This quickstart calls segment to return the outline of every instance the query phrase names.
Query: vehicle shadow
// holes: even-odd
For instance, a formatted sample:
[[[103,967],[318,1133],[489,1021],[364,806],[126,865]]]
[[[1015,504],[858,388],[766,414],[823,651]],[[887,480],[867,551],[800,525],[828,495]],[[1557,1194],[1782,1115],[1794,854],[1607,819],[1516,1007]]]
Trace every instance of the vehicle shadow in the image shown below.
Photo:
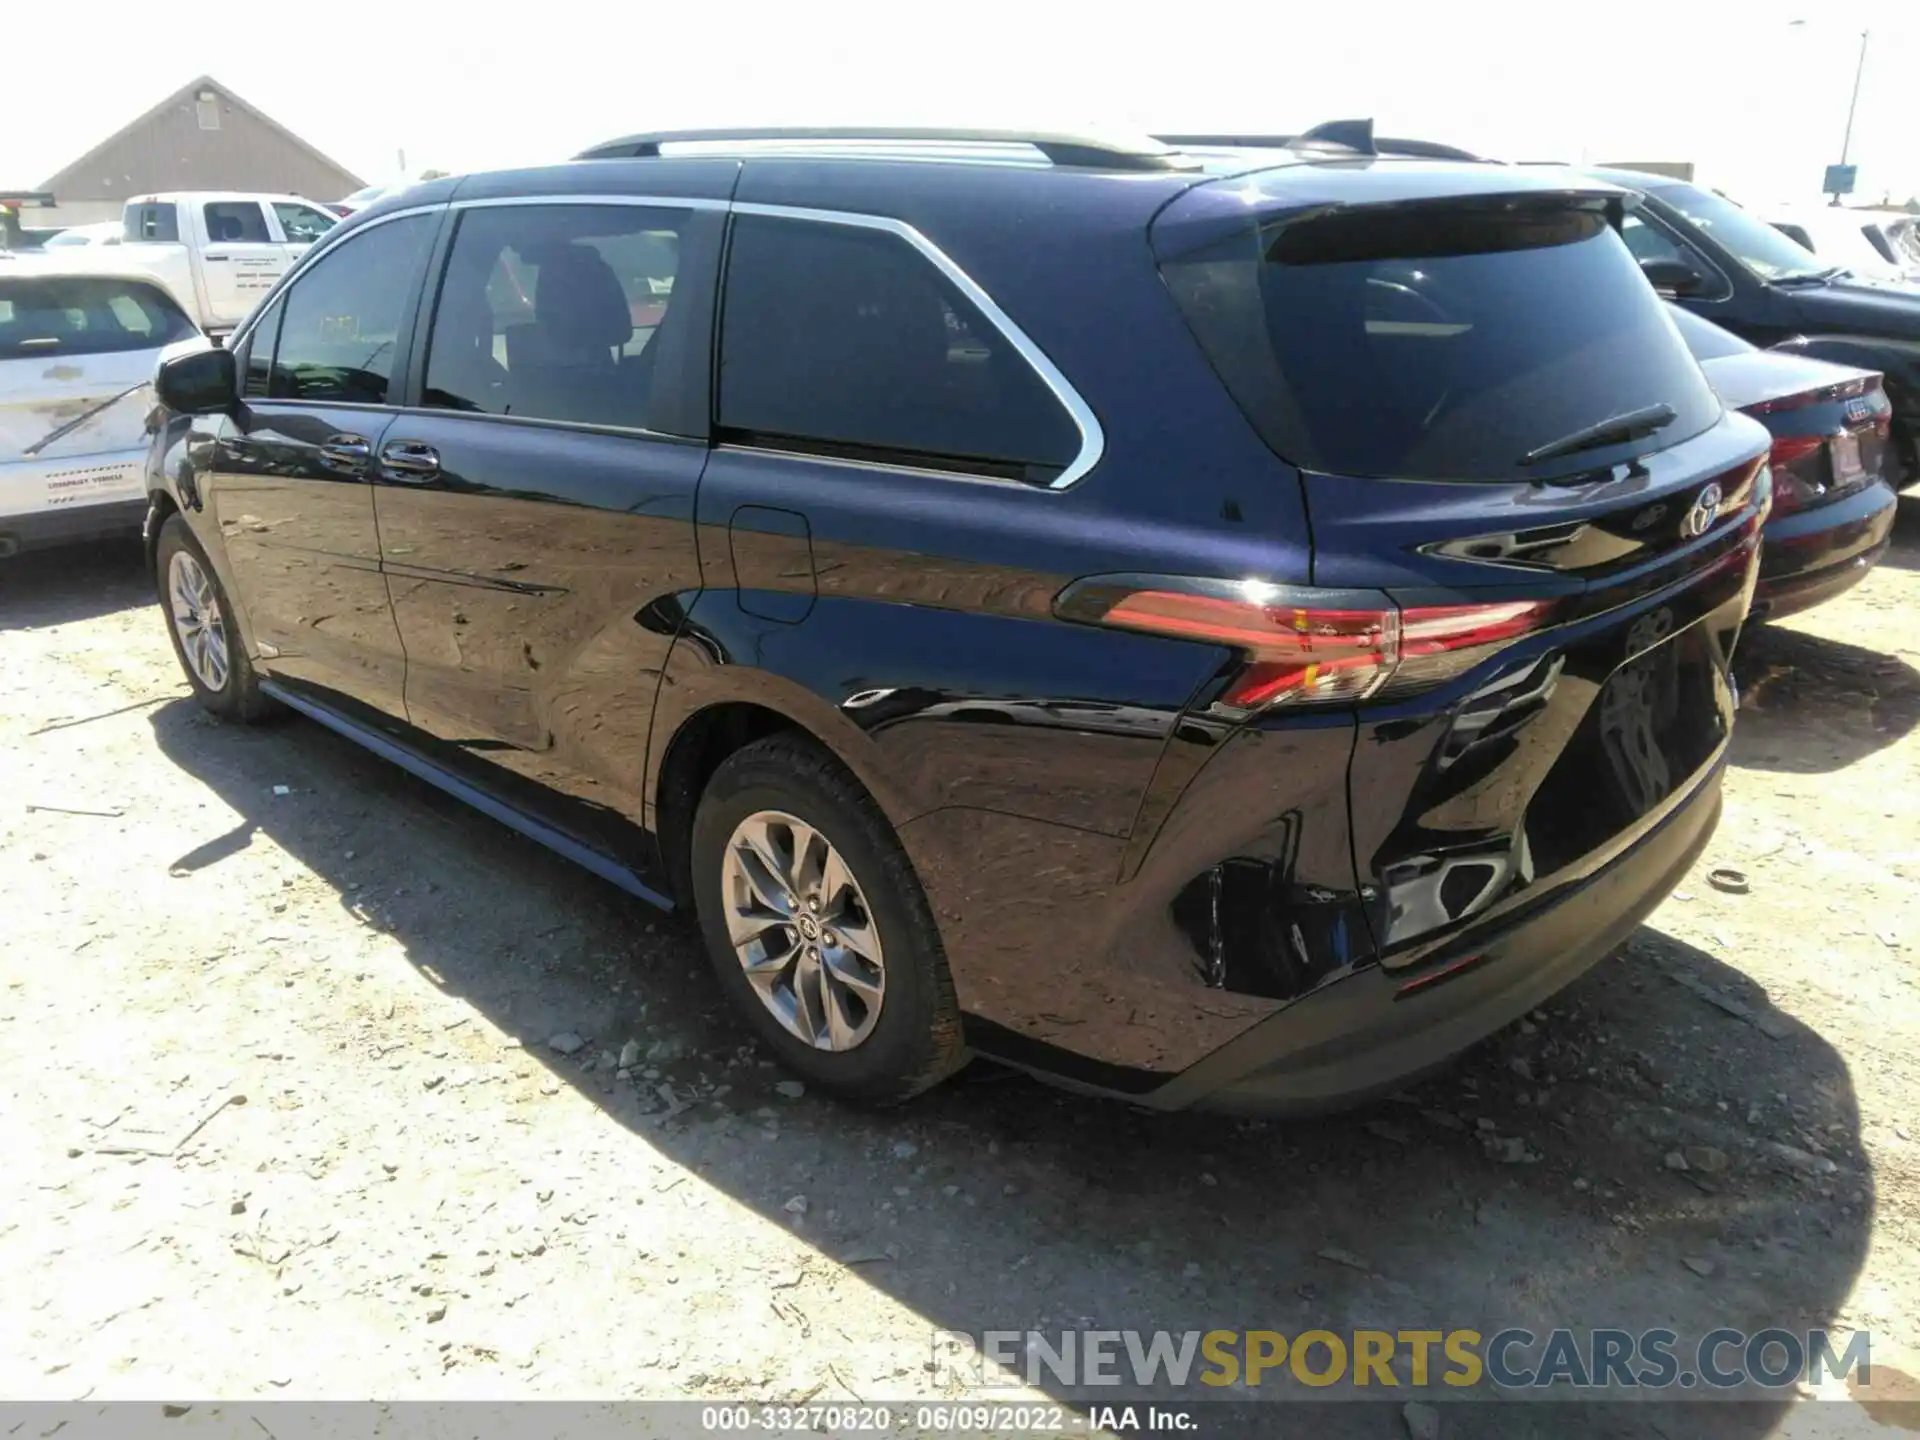
[[[1733,763],[1744,768],[1788,773],[1821,774],[1839,770],[1900,740],[1920,722],[1920,672],[1900,657],[1795,629],[1762,624],[1744,631],[1733,664],[1743,699],[1730,750]]]
[[[220,727],[179,701],[149,716],[160,751],[242,817],[234,833],[262,832],[336,891],[345,906],[403,946],[411,963],[625,1128],[625,1135],[803,1239],[936,1329],[1347,1330],[1668,1326],[1689,1338],[1718,1327],[1807,1329],[1831,1324],[1865,1258],[1875,1194],[1847,1065],[1816,1032],[1778,1016],[1763,1029],[1702,997],[1716,991],[1751,1018],[1769,1015],[1757,986],[1719,959],[1649,928],[1549,1006],[1412,1090],[1358,1113],[1285,1123],[1145,1111],[1068,1095],[983,1064],[901,1110],[871,1114],[775,1090],[782,1078],[728,1015],[693,933],[314,725]],[[1658,1427],[1653,1406],[1476,1405],[1460,1434],[1765,1435],[1779,1422],[1784,1403],[1700,1405]],[[1392,1404],[1221,1408],[1207,1434],[1284,1434],[1400,1436],[1399,1391]],[[1060,1400],[1144,1399],[1143,1391],[1067,1391],[1042,1370],[1036,1378]],[[642,1048],[641,1074],[624,1082],[604,1060],[630,1039]],[[569,1059],[546,1044],[564,1030],[589,1042]],[[180,859],[217,868],[224,842]],[[1242,1401],[1274,1398],[1271,1388],[1215,1392]],[[896,1386],[939,1394],[916,1370]],[[929,1336],[901,1337],[923,1355]]]
[[[138,535],[31,552],[0,562],[0,630],[47,626],[90,619],[152,602],[153,596]]]

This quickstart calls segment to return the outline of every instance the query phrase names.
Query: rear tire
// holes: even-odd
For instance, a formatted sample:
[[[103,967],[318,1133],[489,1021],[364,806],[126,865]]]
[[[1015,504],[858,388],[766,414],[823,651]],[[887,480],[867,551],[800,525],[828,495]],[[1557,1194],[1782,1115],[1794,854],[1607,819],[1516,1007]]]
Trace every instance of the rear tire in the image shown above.
[[[766,1045],[807,1083],[845,1100],[876,1106],[903,1101],[948,1077],[966,1062],[960,1014],[933,914],[905,852],[876,803],[833,757],[805,738],[789,733],[767,737],[732,754],[715,772],[699,802],[690,839],[693,883],[700,928],[722,988]]]
[[[233,618],[233,609],[206,554],[182,517],[175,512],[164,521],[156,544],[155,567],[159,596],[176,656],[196,699],[205,710],[224,719],[253,724],[272,715],[278,707],[259,688],[259,679],[246,654]]]

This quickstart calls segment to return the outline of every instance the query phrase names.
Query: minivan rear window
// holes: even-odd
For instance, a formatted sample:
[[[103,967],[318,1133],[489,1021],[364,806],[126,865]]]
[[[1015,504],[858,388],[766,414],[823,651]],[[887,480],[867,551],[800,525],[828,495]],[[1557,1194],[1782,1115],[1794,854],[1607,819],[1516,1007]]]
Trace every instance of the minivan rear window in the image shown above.
[[[155,348],[195,336],[195,327],[174,302],[155,286],[115,277],[33,277],[0,275],[0,359],[102,354]]]
[[[1271,449],[1302,468],[1353,477],[1452,480],[1545,480],[1676,443],[1716,424],[1722,409],[1625,245],[1600,212],[1567,203],[1455,202],[1345,208],[1249,221],[1228,239],[1159,261],[1173,296],[1224,383]],[[1676,412],[1655,437],[1524,463],[1529,453],[1597,423],[1660,404]]]

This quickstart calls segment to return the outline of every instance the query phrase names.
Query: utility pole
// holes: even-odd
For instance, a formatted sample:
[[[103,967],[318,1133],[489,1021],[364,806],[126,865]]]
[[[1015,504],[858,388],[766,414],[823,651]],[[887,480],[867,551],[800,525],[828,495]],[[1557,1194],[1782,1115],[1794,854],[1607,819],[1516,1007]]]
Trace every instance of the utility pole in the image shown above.
[[[1851,137],[1864,68],[1870,32],[1863,30],[1845,130],[1843,136],[1843,144],[1840,163],[1844,167],[1848,162]],[[1839,193],[1835,193],[1829,203],[1837,208],[1841,202]]]

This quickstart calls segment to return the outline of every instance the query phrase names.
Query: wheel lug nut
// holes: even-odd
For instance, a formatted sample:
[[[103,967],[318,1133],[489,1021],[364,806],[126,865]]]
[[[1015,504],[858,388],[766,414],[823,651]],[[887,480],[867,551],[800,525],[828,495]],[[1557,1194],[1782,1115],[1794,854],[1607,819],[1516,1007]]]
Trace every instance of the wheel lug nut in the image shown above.
[[[819,908],[819,902],[817,897],[809,897],[806,902],[809,912],[817,912]]]

